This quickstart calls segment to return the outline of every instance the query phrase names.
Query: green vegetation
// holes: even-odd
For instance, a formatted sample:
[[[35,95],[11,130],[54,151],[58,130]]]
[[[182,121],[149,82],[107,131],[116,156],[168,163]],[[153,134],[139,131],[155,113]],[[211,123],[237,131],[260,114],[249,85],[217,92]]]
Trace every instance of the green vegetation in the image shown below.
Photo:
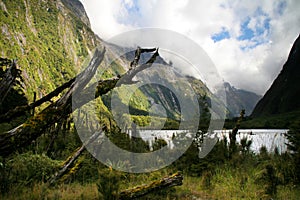
[[[290,112],[281,114],[277,114],[259,117],[251,118],[253,117],[246,117],[244,121],[241,122],[241,128],[248,129],[260,128],[273,129],[279,128],[280,129],[288,129],[300,120],[300,112],[298,111],[293,111],[295,112]],[[229,119],[225,121],[225,128],[229,128],[234,126],[236,118],[232,119]]]
[[[0,199],[115,199],[120,191],[140,185],[146,184],[179,171],[184,175],[183,185],[151,193],[140,199],[267,199],[297,199],[300,194],[300,173],[299,168],[300,136],[299,111],[285,114],[246,120],[240,123],[240,128],[291,128],[287,136],[290,142],[289,147],[291,151],[281,155],[277,152],[267,152],[265,148],[261,148],[260,153],[256,154],[250,151],[251,141],[243,139],[240,144],[236,144],[235,139],[228,140],[220,140],[206,157],[201,159],[198,156],[198,148],[201,144],[201,134],[183,155],[171,165],[161,170],[150,173],[134,174],[115,171],[112,167],[120,169],[127,167],[134,167],[128,161],[114,163],[108,160],[105,165],[97,161],[92,155],[85,151],[71,164],[69,171],[51,186],[49,182],[80,148],[82,144],[71,116],[66,117],[57,121],[41,131],[39,136],[28,144],[14,150],[11,155],[0,157]],[[33,101],[33,93],[37,94],[38,100],[60,85],[73,78],[85,63],[85,59],[95,46],[102,45],[90,28],[58,1],[22,0],[1,0],[0,25],[2,32],[0,39],[1,56],[9,59],[1,59],[0,82],[6,72],[12,59],[18,59],[18,65],[22,79],[13,86],[0,108],[1,115],[19,106],[27,105]],[[114,113],[121,119],[121,123],[117,125],[111,112],[110,93],[94,100],[98,119],[106,134],[112,142],[121,148],[133,152],[150,152],[149,144],[138,138],[132,138],[120,131],[130,127],[132,121],[142,127],[148,126],[159,127],[164,123],[163,129],[178,129],[180,114],[172,94],[167,88],[151,85],[134,91],[134,96],[128,101],[126,87],[116,89],[118,106],[129,104],[129,114],[124,112]],[[216,101],[221,106],[200,80],[191,79],[192,87],[199,96],[201,115],[199,127],[204,133],[207,128],[210,118],[209,107],[210,101]],[[30,132],[30,127],[45,127],[45,116],[41,115],[37,118],[30,118],[33,114],[33,109],[22,115],[5,122],[0,122],[0,134],[18,126],[28,119],[34,119],[25,124]],[[105,62],[100,65],[107,70],[99,76],[103,79],[111,78],[126,73],[123,67],[117,60],[109,65]],[[148,97],[152,97],[155,104],[159,104],[167,110],[167,119],[150,110],[153,103],[148,101]],[[78,111],[78,116],[87,127],[95,130],[85,113]],[[152,147],[154,151],[159,149],[166,145],[166,141],[157,138]],[[226,128],[231,129],[235,127],[236,119],[226,122]],[[36,109],[41,110],[51,103],[46,103]],[[178,84],[176,89],[183,91],[182,85]],[[140,161],[149,163],[146,156]],[[107,155],[115,156],[107,148]],[[56,116],[63,113],[55,111]],[[108,52],[105,56],[112,56]],[[12,142],[16,137],[11,137]],[[59,96],[52,99],[56,100]]]
[[[272,153],[267,152],[263,147],[257,156],[250,151],[237,151],[235,155],[230,160],[228,156],[229,150],[224,141],[220,141],[206,158],[200,160],[196,155],[193,147],[181,158],[169,167],[155,172],[142,174],[133,174],[115,171],[104,166],[89,156],[85,156],[84,162],[79,170],[63,183],[50,188],[43,183],[47,178],[61,163],[53,160],[44,155],[37,155],[30,153],[19,155],[9,162],[6,167],[10,169],[9,179],[5,179],[9,187],[2,193],[2,197],[6,199],[20,199],[31,198],[38,199],[42,197],[53,199],[61,198],[68,199],[80,198],[89,199],[113,199],[118,191],[151,182],[181,169],[184,175],[183,186],[173,188],[150,194],[140,199],[189,199],[196,197],[207,199],[268,199],[272,198],[279,199],[296,199],[299,194],[299,185],[297,185],[296,172],[293,158],[288,153],[280,155],[276,152]],[[127,163],[118,163],[119,167]],[[2,188],[5,182],[1,182]],[[236,148],[241,149],[241,145]]]
[[[25,93],[28,99],[32,100],[33,92],[37,92],[37,96],[43,96],[53,90],[56,86],[60,85],[75,75],[89,51],[96,46],[92,42],[91,38],[96,42],[96,37],[90,29],[77,18],[73,18],[71,13],[65,10],[65,15],[61,11],[57,9],[57,1],[41,1],[37,0],[23,1],[19,0],[13,1],[2,0],[3,4],[7,10],[1,10],[0,15],[0,25],[3,31],[0,37],[0,47],[2,57],[18,59],[18,64],[23,73]]]

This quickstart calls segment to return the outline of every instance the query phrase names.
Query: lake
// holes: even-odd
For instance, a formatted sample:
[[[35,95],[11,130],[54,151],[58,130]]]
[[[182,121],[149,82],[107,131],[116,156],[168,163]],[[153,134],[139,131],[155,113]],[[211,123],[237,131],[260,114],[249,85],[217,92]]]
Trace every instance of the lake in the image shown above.
[[[258,153],[261,147],[265,146],[269,153],[274,151],[277,146],[279,153],[287,152],[287,146],[286,144],[288,141],[285,135],[288,131],[288,129],[239,129],[238,133],[236,137],[238,144],[242,138],[246,138],[253,141],[250,148],[253,152]],[[145,141],[149,143],[150,149],[156,139],[162,139],[166,141],[169,148],[174,148],[173,137],[183,133],[187,135],[185,136],[191,138],[191,134],[187,131],[179,130],[139,130],[139,136]],[[219,139],[227,138],[227,141],[229,141],[229,134],[232,130],[216,130],[209,136],[212,137],[216,136]],[[129,135],[131,136],[131,131],[129,131]]]

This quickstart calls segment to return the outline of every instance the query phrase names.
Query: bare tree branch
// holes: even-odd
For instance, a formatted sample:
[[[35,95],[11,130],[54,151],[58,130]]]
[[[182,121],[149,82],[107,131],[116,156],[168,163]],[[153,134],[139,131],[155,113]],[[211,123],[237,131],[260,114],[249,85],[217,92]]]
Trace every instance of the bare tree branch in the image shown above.
[[[101,53],[97,48],[88,66],[83,72],[78,75],[76,79],[71,85],[69,91],[58,100],[46,108],[38,114],[29,118],[26,122],[15,128],[9,131],[0,134],[0,156],[7,156],[12,153],[29,144],[38,137],[50,126],[54,123],[68,116],[72,112],[71,103],[71,97],[72,93],[76,92],[80,92],[90,80],[96,71],[97,68],[100,64],[104,56],[105,48]]]
[[[63,91],[67,88],[69,88],[76,79],[76,77],[70,80],[62,85],[56,88],[56,89],[40,99],[28,105],[20,106],[17,107],[0,116],[0,121],[5,122],[9,121],[14,117],[24,114],[25,112],[30,110],[41,105],[46,102],[51,100],[53,97],[57,96]]]
[[[16,60],[13,60],[10,67],[9,68],[0,82],[0,105],[1,105],[12,87],[15,83],[16,79],[19,75],[20,74],[20,70],[18,69],[17,68]]]
[[[158,48],[155,52],[146,64],[133,68],[120,77],[106,80],[101,80],[84,89],[83,89],[87,84],[95,73],[97,68],[103,59],[105,50],[102,52],[96,51],[87,68],[83,72],[79,74],[73,82],[69,81],[69,90],[58,100],[50,105],[38,114],[30,118],[23,124],[9,131],[0,134],[0,156],[7,156],[25,146],[29,144],[43,133],[48,127],[66,117],[74,110],[94,99],[105,94],[113,89],[122,77],[122,81],[119,86],[123,84],[133,84],[132,78],[139,72],[147,68],[151,67],[158,55]],[[72,111],[72,97],[75,93],[81,97],[74,101],[73,109]],[[95,94],[93,95],[89,95],[87,94]]]
[[[51,185],[55,184],[55,183],[67,173],[73,165],[74,163],[77,159],[82,153],[87,145],[88,145],[96,139],[101,135],[102,131],[97,131],[99,132],[96,132],[80,147],[69,157],[67,159],[64,163],[60,170],[52,177],[49,179],[48,183]]]
[[[137,66],[140,59],[141,54],[145,52],[153,52],[157,50],[156,48],[145,49],[138,46],[135,52],[135,56],[134,59],[130,64],[131,69],[136,67]]]

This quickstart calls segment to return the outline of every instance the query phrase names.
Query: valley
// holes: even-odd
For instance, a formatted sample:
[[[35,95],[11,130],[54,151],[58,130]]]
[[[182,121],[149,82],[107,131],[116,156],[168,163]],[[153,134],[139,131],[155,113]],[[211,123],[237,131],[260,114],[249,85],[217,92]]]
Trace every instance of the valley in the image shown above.
[[[157,47],[124,47],[105,41],[92,30],[91,23],[83,5],[79,0],[18,0],[12,1],[0,0],[0,25],[2,33],[0,39],[0,199],[105,199],[227,199],[297,199],[300,194],[300,171],[298,167],[300,158],[300,106],[298,98],[299,94],[300,66],[300,36],[296,39],[285,64],[267,92],[262,96],[243,89],[235,88],[228,80],[222,81],[220,88],[212,88],[194,74],[183,73],[182,69],[189,69],[190,65],[163,58],[164,50]]]

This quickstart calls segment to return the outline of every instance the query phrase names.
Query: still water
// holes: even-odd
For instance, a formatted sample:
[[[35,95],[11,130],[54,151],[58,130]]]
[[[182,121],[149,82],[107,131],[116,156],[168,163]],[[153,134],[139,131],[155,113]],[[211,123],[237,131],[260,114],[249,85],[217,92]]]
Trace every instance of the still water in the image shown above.
[[[276,147],[277,147],[280,153],[287,151],[287,146],[286,144],[288,141],[285,135],[288,131],[288,129],[240,129],[236,137],[237,143],[239,143],[243,138],[247,138],[249,140],[253,140],[250,148],[253,152],[258,153],[261,147],[264,146],[267,148],[268,152],[273,152]],[[161,139],[165,140],[167,144],[170,148],[174,148],[173,138],[179,134],[184,133],[186,137],[191,137],[187,131],[177,130],[139,130],[139,136],[145,141],[149,143],[150,148],[151,148],[156,139]],[[211,133],[210,137],[217,137],[219,140],[225,137],[227,138],[227,141],[229,141],[229,134],[232,130],[216,130]],[[131,132],[128,133],[131,135]]]

